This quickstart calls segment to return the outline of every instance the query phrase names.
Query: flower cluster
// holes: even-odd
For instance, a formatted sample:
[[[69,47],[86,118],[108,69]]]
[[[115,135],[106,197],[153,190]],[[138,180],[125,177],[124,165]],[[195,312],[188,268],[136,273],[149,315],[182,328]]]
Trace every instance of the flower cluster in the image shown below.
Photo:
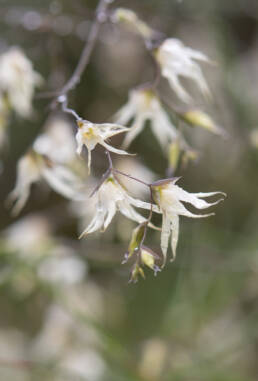
[[[156,76],[154,80],[129,91],[128,102],[118,110],[113,119],[114,123],[94,123],[81,118],[75,111],[67,107],[68,100],[67,94],[78,82],[77,70],[56,100],[64,112],[72,114],[76,120],[77,130],[75,135],[64,120],[50,120],[44,132],[36,138],[30,150],[18,160],[16,184],[9,198],[15,202],[13,210],[17,214],[27,202],[32,184],[44,179],[52,189],[68,199],[90,204],[93,214],[91,220],[81,233],[80,238],[98,231],[106,231],[117,211],[127,218],[137,223],[133,231],[124,262],[133,261],[131,273],[131,281],[136,282],[139,275],[144,277],[144,266],[153,270],[155,274],[165,265],[169,243],[171,240],[172,261],[176,256],[176,251],[179,235],[179,216],[198,218],[208,217],[214,214],[196,214],[189,211],[184,203],[190,204],[198,210],[206,209],[220,202],[222,198],[207,203],[206,198],[225,194],[221,192],[189,193],[177,185],[178,177],[148,182],[117,169],[113,164],[111,153],[122,155],[131,155],[126,151],[110,145],[109,138],[125,133],[123,148],[127,149],[148,123],[163,152],[167,153],[170,171],[174,173],[179,167],[180,160],[184,165],[188,161],[197,157],[198,153],[188,145],[178,128],[179,121],[183,121],[191,126],[198,126],[220,135],[224,132],[212,119],[209,115],[193,106],[189,108],[167,107],[158,88],[160,77],[165,77],[178,98],[185,103],[192,103],[192,97],[179,80],[181,76],[193,80],[204,95],[210,98],[210,91],[198,61],[211,62],[205,54],[187,47],[179,40],[172,38],[161,38],[162,34],[154,31],[132,11],[120,8],[111,14],[111,19],[114,23],[125,25],[139,34],[151,56],[155,66]],[[7,109],[11,106],[21,117],[27,117],[31,114],[34,89],[40,84],[41,78],[33,69],[30,62],[19,49],[14,48],[0,57],[0,137],[2,127],[8,116]],[[108,161],[108,169],[89,198],[85,193],[85,184],[81,174],[75,174],[74,162],[81,160],[84,145],[88,152],[88,171],[90,175],[92,160],[92,152],[98,144],[104,148]],[[149,194],[149,202],[133,197],[127,190],[120,180],[121,175],[127,180],[136,182],[147,187]],[[161,232],[161,254],[156,253],[144,244],[149,227]],[[163,215],[161,228],[157,228],[152,221],[154,213]],[[137,207],[148,211],[147,216],[139,213]],[[96,181],[89,176],[87,180],[89,184]]]

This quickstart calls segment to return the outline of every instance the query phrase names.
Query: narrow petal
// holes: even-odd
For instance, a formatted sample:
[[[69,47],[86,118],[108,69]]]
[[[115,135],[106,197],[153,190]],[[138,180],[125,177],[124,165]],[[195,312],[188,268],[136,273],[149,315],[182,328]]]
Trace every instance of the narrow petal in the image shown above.
[[[103,225],[106,212],[103,208],[98,207],[96,215],[93,218],[91,222],[88,226],[81,234],[79,237],[80,240],[84,235],[86,235],[92,233],[100,229]]]
[[[173,88],[177,95],[182,101],[186,103],[190,103],[192,102],[192,98],[189,94],[184,88],[181,84],[177,76],[172,74],[170,71],[171,70],[164,69],[162,72],[164,77],[166,77],[167,78],[169,82],[171,87]]]
[[[15,190],[9,194],[8,201],[10,200],[11,201],[16,199],[16,201],[12,209],[12,214],[13,216],[17,216],[23,208],[25,205],[29,197],[30,193],[30,185],[23,188],[21,193]]]
[[[103,146],[108,150],[117,154],[126,155],[134,155],[132,154],[131,154],[123,150],[117,149],[111,146],[105,142],[103,141],[104,142],[99,143]]]
[[[127,197],[131,204],[137,207],[149,210],[151,209],[151,204],[134,198],[128,195]],[[153,203],[152,210],[157,213],[162,213],[158,206],[154,204]]]
[[[140,134],[144,127],[145,121],[146,121],[145,117],[141,114],[139,114],[136,118],[133,125],[129,130],[129,131],[126,135],[124,140],[122,146],[124,149],[128,148],[131,143],[136,137],[136,136]]]
[[[214,192],[207,192],[191,193],[194,195],[198,197],[204,198],[220,194],[224,196],[225,197],[227,197],[227,194],[221,191],[218,191]]]
[[[134,210],[134,209],[129,203],[124,200],[125,201],[119,201],[117,204],[119,211],[125,216],[130,219],[139,223],[142,223],[146,221],[146,218],[142,216]]]
[[[77,140],[77,144],[78,144],[76,151],[77,154],[80,155],[81,155],[82,150],[83,146],[83,143],[82,142]]]
[[[162,223],[161,240],[161,247],[164,258],[163,261],[163,266],[165,265],[167,254],[168,244],[170,233],[170,219],[166,212],[164,212],[163,215]]]
[[[106,229],[112,220],[116,212],[116,206],[115,202],[111,202],[110,201],[109,206],[107,213],[107,216],[104,223],[104,230],[106,230]]]
[[[200,67],[196,64],[194,64],[194,71],[193,69],[191,73],[189,73],[189,78],[190,78],[195,81],[195,82],[200,89],[203,94],[204,95],[210,98],[212,98],[212,96],[209,88],[205,78]],[[188,76],[187,74],[186,76]]]
[[[122,107],[123,108],[120,108],[114,116],[113,119],[116,123],[123,125],[128,123],[134,116],[136,112],[135,107],[134,105],[130,103],[130,99],[129,102]]]
[[[210,63],[212,62],[209,58],[208,56],[201,52],[188,47],[187,50],[187,52],[189,56],[190,57],[196,60],[204,61],[205,62]]]
[[[177,138],[178,134],[176,129],[170,120],[167,114],[162,110],[158,111],[160,112],[155,113],[155,115],[153,115],[152,124],[151,124],[153,132],[160,144],[162,148],[166,148],[170,141],[171,141]]]
[[[175,214],[182,215],[187,217],[196,218],[202,218],[214,215],[214,213],[204,214],[198,215],[200,214],[195,214],[187,210],[183,204],[181,202],[177,201],[176,203],[176,200],[173,204],[168,206],[167,209],[170,214]]]
[[[171,237],[171,241],[172,257],[171,261],[174,261],[176,257],[176,251],[179,235],[179,216],[175,214],[171,215],[171,221],[170,219],[172,232]]]
[[[173,192],[173,197],[176,197],[178,200],[190,203],[191,204],[198,209],[204,209],[216,204],[223,200],[224,199],[220,199],[214,202],[209,203],[204,200],[198,198],[201,197],[209,197],[218,194],[220,194],[220,192],[210,192],[206,194],[204,193],[195,193],[197,194],[187,192],[178,186],[176,185],[171,185],[171,192]]]
[[[90,176],[91,170],[91,149],[88,149],[88,173]]]
[[[76,200],[80,200],[84,197],[79,193],[78,188],[79,183],[76,183],[74,179],[72,180],[67,178],[67,174],[64,168],[59,167],[55,167],[53,168],[44,168],[42,171],[42,175],[43,177],[48,183],[56,192],[69,199]]]
[[[129,128],[121,125],[108,123],[104,123],[102,124],[98,124],[97,127],[100,135],[102,139],[106,140],[108,138],[116,135],[122,133],[126,132],[130,130]]]

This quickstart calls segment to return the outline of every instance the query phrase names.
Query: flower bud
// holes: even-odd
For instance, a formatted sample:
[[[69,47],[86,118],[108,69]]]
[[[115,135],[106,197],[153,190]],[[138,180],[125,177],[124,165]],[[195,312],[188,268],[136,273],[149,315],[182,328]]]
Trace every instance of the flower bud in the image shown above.
[[[137,283],[136,282],[138,281],[138,277],[139,275],[144,279],[145,279],[145,275],[143,269],[136,263],[133,268],[131,274],[131,276],[129,282]]]
[[[173,172],[173,174],[176,170],[178,166],[179,162],[181,149],[180,148],[180,144],[178,139],[176,139],[176,140],[169,144],[168,151],[168,157],[169,167]]]
[[[138,249],[140,246],[143,238],[146,225],[144,222],[143,224],[141,224],[136,228],[133,230],[131,239],[126,257],[129,258],[132,256],[136,249]]]
[[[183,168],[187,167],[188,163],[191,161],[195,162],[196,161],[199,159],[200,155],[201,154],[197,151],[192,149],[188,149],[183,153],[182,160],[182,166]]]
[[[123,8],[117,8],[113,14],[112,18],[113,22],[117,23],[121,23],[126,25],[130,28],[137,31],[142,37],[146,39],[150,39],[151,38],[153,34],[153,30],[145,23],[141,20],[139,19],[136,13],[129,9]]]
[[[180,116],[184,121],[190,125],[194,126],[198,126],[202,128],[206,129],[211,132],[218,135],[222,135],[224,136],[226,135],[224,130],[220,127],[216,125],[216,124],[209,115],[200,110],[196,109],[193,109],[186,112],[180,114]]]
[[[153,270],[155,274],[156,275],[159,270],[160,272],[160,268],[155,264],[155,260],[159,260],[161,258],[156,253],[149,248],[145,246],[142,246],[141,253],[141,262],[145,265]]]

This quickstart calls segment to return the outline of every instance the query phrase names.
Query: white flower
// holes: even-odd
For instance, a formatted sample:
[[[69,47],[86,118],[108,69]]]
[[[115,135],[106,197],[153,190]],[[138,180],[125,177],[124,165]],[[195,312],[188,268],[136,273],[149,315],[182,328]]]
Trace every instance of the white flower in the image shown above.
[[[33,70],[32,64],[29,60],[19,48],[15,47],[11,48],[5,53],[0,56],[0,92],[6,94],[11,107],[22,117],[27,117],[31,114],[32,108],[32,100],[35,88],[37,86],[41,84],[42,80],[41,76]]]
[[[128,131],[128,128],[115,124],[106,123],[102,124],[94,124],[88,121],[84,120],[80,120],[77,122],[78,126],[78,131],[76,135],[77,145],[78,143],[77,152],[80,155],[84,144],[88,150],[88,167],[90,172],[91,160],[91,152],[95,147],[98,143],[104,147],[109,151],[119,154],[128,155],[128,153],[122,150],[117,149],[111,146],[105,142],[105,140],[115,135]]]
[[[57,163],[64,164],[71,163],[76,156],[76,144],[74,139],[74,135],[72,130],[72,126],[66,119],[54,117],[50,119],[46,126],[44,133],[38,136],[33,145],[33,149],[42,155],[46,155],[52,160]]]
[[[135,138],[143,129],[147,120],[150,120],[152,130],[155,136],[163,148],[172,140],[174,140],[177,136],[177,132],[168,115],[163,108],[157,96],[151,90],[132,90],[129,94],[129,101],[119,110],[115,116],[115,121],[120,124],[126,124],[133,119],[133,125],[127,134],[124,141],[123,146],[128,147]]]
[[[187,217],[198,218],[207,217],[215,213],[200,215],[192,213],[186,209],[182,202],[186,202],[198,209],[204,209],[219,203],[223,198],[211,203],[201,199],[219,194],[226,196],[223,192],[194,193],[190,193],[184,190],[175,184],[179,178],[170,179],[162,180],[152,184],[153,197],[163,215],[161,239],[161,247],[164,257],[164,263],[166,258],[169,238],[171,233],[171,245],[173,257],[172,260],[174,260],[176,255],[176,250],[179,233],[179,214]],[[158,211],[155,208],[154,211]]]
[[[147,220],[137,212],[135,210],[133,206],[139,207],[141,208],[150,209],[151,205],[148,203],[135,199],[127,194],[126,190],[125,190],[111,174],[104,182],[93,196],[93,202],[95,207],[96,213],[91,222],[83,232],[80,237],[94,232],[100,229],[105,230],[108,226],[112,220],[117,210],[118,210],[125,216],[130,219],[139,223],[143,223]]]
[[[169,38],[164,41],[156,51],[156,58],[161,67],[161,74],[168,79],[171,86],[181,100],[187,103],[191,102],[192,98],[179,81],[179,76],[190,78],[196,83],[204,95],[210,96],[210,91],[206,82],[199,64],[194,61],[195,60],[210,62],[207,56],[201,52],[192,49],[183,45],[181,41],[177,39]]]
[[[70,171],[61,165],[55,164],[47,158],[38,154],[34,151],[30,151],[30,152],[21,157],[17,165],[17,178],[15,186],[9,197],[10,200],[15,200],[15,204],[12,212],[15,214],[19,213],[26,203],[30,193],[30,189],[32,184],[44,178],[50,186],[52,188],[58,193],[69,199],[82,199],[82,196],[80,192],[81,184],[77,177]]]

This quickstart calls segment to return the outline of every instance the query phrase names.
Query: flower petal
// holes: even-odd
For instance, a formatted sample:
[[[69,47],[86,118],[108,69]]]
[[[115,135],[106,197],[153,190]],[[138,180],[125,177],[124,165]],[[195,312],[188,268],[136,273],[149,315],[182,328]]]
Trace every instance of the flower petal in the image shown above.
[[[123,150],[122,150],[115,148],[103,141],[103,142],[98,143],[100,144],[106,148],[108,150],[117,154],[126,155],[133,155],[135,154],[131,154]]]
[[[136,137],[136,136],[140,134],[144,127],[146,119],[143,114],[138,114],[136,117],[136,118],[133,125],[129,130],[129,131],[126,135],[123,142],[122,147],[126,149]]]
[[[178,75],[172,74],[172,72],[166,68],[162,70],[162,72],[163,76],[167,78],[171,87],[172,87],[177,95],[182,101],[186,103],[190,103],[192,102],[192,98],[189,94],[184,88],[181,84],[177,76]]]
[[[214,202],[209,203],[206,201],[199,198],[200,197],[208,197],[213,196],[222,193],[220,192],[198,193],[190,193],[181,188],[177,185],[171,185],[170,188],[173,193],[173,197],[176,197],[178,200],[190,203],[198,209],[204,209],[216,204],[223,200],[224,199],[220,199]]]
[[[91,222],[84,231],[83,231],[79,237],[80,240],[84,235],[86,235],[92,233],[100,229],[103,225],[106,212],[104,209],[98,206],[96,215],[93,218]]]
[[[51,168],[46,168],[48,167],[42,169],[42,175],[48,183],[56,192],[69,199],[76,200],[82,200],[83,198],[82,194],[78,190],[79,185],[79,181],[77,182],[77,178],[69,171],[65,168],[60,166],[55,166]]]
[[[162,224],[161,239],[161,247],[164,258],[163,261],[163,266],[165,265],[167,254],[168,244],[170,233],[170,224],[171,224],[169,216],[165,211],[163,214]]]
[[[102,123],[104,124],[100,124],[96,125],[100,136],[103,140],[106,140],[108,138],[116,135],[122,133],[129,131],[129,128],[121,125],[108,123]]]
[[[120,108],[114,116],[113,119],[116,123],[123,125],[128,123],[134,116],[136,112],[136,109],[134,104],[132,103],[130,103],[130,94],[129,96],[129,101],[124,106]]]
[[[166,112],[161,108],[161,109],[156,112],[153,116],[151,125],[152,129],[153,132],[160,144],[162,148],[166,148],[169,143],[170,142],[176,139],[178,135],[177,131],[175,127],[170,120]]]
[[[141,208],[149,210],[151,209],[151,204],[132,197],[128,195],[127,196],[127,197],[131,204],[139,208]],[[152,210],[157,213],[162,213],[158,206],[154,204],[153,203]]]
[[[106,229],[112,220],[114,216],[116,213],[116,206],[115,202],[110,202],[109,205],[109,207],[107,211],[107,215],[104,223],[104,230],[106,230]]]
[[[171,261],[174,261],[176,257],[176,251],[179,235],[179,216],[175,214],[171,214],[170,216],[171,218],[170,223],[171,221],[171,230],[172,228],[171,241],[172,257]]]
[[[117,203],[119,211],[125,216],[128,218],[141,224],[142,223],[146,221],[146,218],[142,216],[137,212],[135,210],[127,201],[123,200],[124,201],[120,201]]]

